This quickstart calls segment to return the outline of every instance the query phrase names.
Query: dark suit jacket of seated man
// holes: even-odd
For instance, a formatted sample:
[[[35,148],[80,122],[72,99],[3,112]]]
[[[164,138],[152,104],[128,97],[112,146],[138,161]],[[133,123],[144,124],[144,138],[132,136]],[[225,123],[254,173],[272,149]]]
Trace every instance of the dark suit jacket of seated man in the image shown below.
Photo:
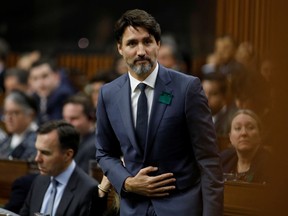
[[[106,205],[106,200],[98,197],[98,182],[86,174],[82,169],[78,167],[73,159],[75,154],[76,154],[80,138],[78,133],[72,125],[63,121],[53,121],[44,124],[39,128],[36,143],[37,155],[35,160],[38,164],[38,167],[41,175],[37,176],[30,190],[26,200],[20,212],[20,216],[34,216],[34,212],[47,213],[45,211],[51,191],[52,185],[50,182],[52,177],[58,182],[57,191],[51,216],[70,216],[74,215],[81,216],[97,216],[102,214]]]

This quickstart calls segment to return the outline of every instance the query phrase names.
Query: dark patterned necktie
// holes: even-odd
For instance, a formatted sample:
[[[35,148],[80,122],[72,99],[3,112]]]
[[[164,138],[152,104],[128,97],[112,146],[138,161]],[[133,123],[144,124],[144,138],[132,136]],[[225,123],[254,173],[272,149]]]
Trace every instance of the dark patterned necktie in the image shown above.
[[[147,98],[145,92],[146,84],[142,83],[141,82],[138,86],[138,87],[141,91],[140,95],[138,99],[137,108],[136,129],[136,134],[138,142],[143,152],[144,152],[145,147],[147,130],[148,124],[148,111]]]

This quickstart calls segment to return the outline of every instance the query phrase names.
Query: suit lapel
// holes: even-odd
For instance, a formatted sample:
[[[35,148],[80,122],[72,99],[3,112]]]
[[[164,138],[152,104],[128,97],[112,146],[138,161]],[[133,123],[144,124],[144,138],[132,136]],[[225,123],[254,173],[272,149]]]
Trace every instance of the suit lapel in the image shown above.
[[[74,197],[74,193],[73,192],[77,186],[77,167],[75,167],[75,169],[70,178],[67,184],[61,199],[57,209],[57,213],[54,215],[65,215],[66,209],[68,208],[71,201]]]
[[[11,141],[11,136],[10,136],[6,138],[3,142],[0,147],[1,156],[6,157],[8,157],[11,153],[10,145]]]
[[[126,131],[131,143],[137,152],[141,155],[143,154],[137,143],[136,139],[134,126],[133,121],[131,105],[131,91],[129,78],[127,73],[126,78],[124,84],[119,91],[118,100],[118,106],[122,120],[125,130]]]
[[[45,176],[44,178],[41,176],[43,179],[40,183],[40,187],[37,188],[37,194],[36,199],[32,199],[36,202],[34,203],[32,204],[35,205],[35,212],[40,211],[44,198],[46,192],[50,183],[50,178],[49,176]]]
[[[160,95],[164,92],[170,94],[172,94],[172,89],[167,86],[171,81],[171,79],[169,73],[166,69],[159,65],[159,69],[157,79],[155,85],[153,102],[152,106],[150,119],[149,124],[146,147],[144,158],[146,158],[149,154],[154,138],[158,129],[160,123],[168,104],[162,103],[159,101]]]

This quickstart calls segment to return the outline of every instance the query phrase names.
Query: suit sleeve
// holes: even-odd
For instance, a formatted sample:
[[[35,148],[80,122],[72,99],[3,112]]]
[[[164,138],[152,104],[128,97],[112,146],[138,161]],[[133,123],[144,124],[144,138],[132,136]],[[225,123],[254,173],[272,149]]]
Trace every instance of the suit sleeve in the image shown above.
[[[106,210],[107,204],[107,197],[100,198],[98,195],[98,189],[97,187],[93,187],[95,188],[91,189],[90,193],[85,196],[86,198],[86,202],[84,202],[82,207],[78,216],[101,216],[103,215],[105,210]]]
[[[103,87],[100,91],[97,107],[97,116],[96,139],[96,159],[104,173],[117,191],[120,194],[122,191],[123,184],[127,177],[132,176],[125,168],[120,158],[122,154],[120,148],[120,144],[118,140],[110,123],[107,112],[106,108],[107,104],[105,104],[103,93]]]
[[[36,176],[35,174],[27,174],[29,175],[22,176],[16,179],[13,183],[10,197],[9,201],[5,206],[4,208],[16,213],[20,213],[19,212],[22,207],[26,197],[29,192],[30,186],[31,186],[33,181]]]
[[[22,207],[19,212],[19,215],[24,216],[29,216],[30,208],[31,208],[30,204],[32,195],[33,188],[32,190],[33,186],[32,184],[30,191],[29,189],[29,191],[27,196]]]
[[[185,110],[192,148],[194,149],[196,159],[201,172],[201,181],[203,205],[203,215],[207,216],[216,215],[223,215],[223,175],[216,140],[215,131],[209,107],[208,106],[207,99],[203,90],[199,79],[197,78],[191,80],[187,89],[185,103]]]

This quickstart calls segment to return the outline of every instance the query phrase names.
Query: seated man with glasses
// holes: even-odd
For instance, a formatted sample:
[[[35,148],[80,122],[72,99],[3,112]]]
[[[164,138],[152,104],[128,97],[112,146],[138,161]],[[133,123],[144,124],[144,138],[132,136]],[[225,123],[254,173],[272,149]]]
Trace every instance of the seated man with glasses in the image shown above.
[[[4,104],[4,109],[3,118],[6,130],[9,136],[0,143],[0,158],[5,159],[9,159],[34,160],[36,153],[35,145],[37,125],[34,121],[37,113],[37,108],[35,103],[32,98],[31,98],[24,93],[18,90],[13,90],[5,97]]]

